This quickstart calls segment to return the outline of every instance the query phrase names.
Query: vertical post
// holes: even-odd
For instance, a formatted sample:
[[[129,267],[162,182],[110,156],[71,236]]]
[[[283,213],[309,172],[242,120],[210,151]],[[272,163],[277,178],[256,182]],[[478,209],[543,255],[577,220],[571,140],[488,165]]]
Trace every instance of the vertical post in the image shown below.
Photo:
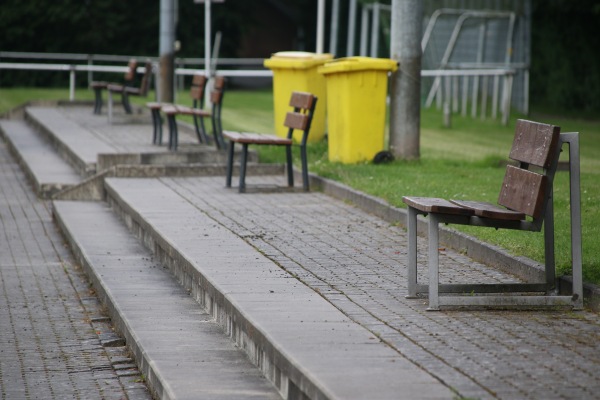
[[[360,48],[360,56],[367,56],[367,38],[368,34],[369,16],[369,8],[366,4],[362,9],[361,22]]]
[[[417,213],[415,208],[408,207],[407,225],[408,241],[408,293],[406,298],[417,298],[417,220]]]
[[[211,0],[204,0],[205,10],[205,47],[204,51],[205,59],[205,74],[209,79],[211,75],[211,67],[210,63],[211,57]]]
[[[318,0],[317,25],[317,34],[316,53],[321,54],[324,52],[324,30],[325,8],[325,0]]]
[[[160,90],[161,97],[159,101],[166,102],[173,102],[174,96],[173,97],[174,71],[174,52],[175,30],[174,0],[160,0],[160,23],[159,58]]]
[[[373,13],[372,15],[371,36],[371,40],[370,49],[371,57],[377,57],[378,53],[379,37],[380,10],[380,2],[375,2],[372,6]]]
[[[71,102],[74,101],[75,97],[75,66],[72,65],[70,69],[70,75],[69,94],[69,99]]]
[[[573,292],[575,303],[575,308],[579,309],[583,308],[583,288],[582,265],[582,246],[581,223],[581,205],[580,182],[580,167],[579,144],[579,137],[577,133],[562,134],[568,140],[569,146],[569,162],[570,184],[571,233],[572,270],[573,284]]]
[[[426,309],[432,311],[439,310],[439,223],[438,216],[434,214],[429,214],[428,235],[428,266],[429,272],[429,307]]]
[[[347,46],[346,55],[349,57],[354,55],[354,45],[356,25],[356,16],[357,0],[350,0],[349,10],[348,27],[347,42]]]
[[[333,55],[337,54],[337,44],[339,25],[339,0],[332,0],[331,30],[330,35],[329,53],[333,54]]]
[[[391,58],[399,61],[399,70],[392,75],[391,90],[390,125],[390,150],[395,157],[405,159],[412,159],[419,158],[420,148],[421,61],[422,55],[421,42],[423,5],[421,0],[392,0],[392,9]]]

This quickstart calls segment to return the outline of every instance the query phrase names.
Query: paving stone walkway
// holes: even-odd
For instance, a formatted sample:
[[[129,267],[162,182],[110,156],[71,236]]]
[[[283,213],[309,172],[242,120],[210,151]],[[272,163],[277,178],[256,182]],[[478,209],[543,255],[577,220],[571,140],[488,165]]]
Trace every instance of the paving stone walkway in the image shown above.
[[[549,399],[600,398],[600,317],[594,313],[565,311],[460,311],[428,312],[423,301],[406,299],[406,234],[404,230],[320,193],[251,193],[240,195],[234,190],[224,188],[223,177],[209,178],[164,178],[160,180],[219,223],[236,233],[283,268],[311,287],[354,320],[364,326],[418,366],[426,370],[466,398]],[[479,264],[449,249],[441,257],[443,274],[441,282],[450,282],[456,280],[511,281],[515,278]],[[265,184],[282,184],[281,178],[255,178]],[[425,253],[426,241],[420,241],[420,255]]]
[[[103,316],[97,299],[88,287],[87,282],[74,264],[70,253],[52,220],[49,203],[36,198],[19,166],[8,152],[5,143],[0,143],[0,399],[150,399],[149,395],[135,367],[128,358],[124,348]]]

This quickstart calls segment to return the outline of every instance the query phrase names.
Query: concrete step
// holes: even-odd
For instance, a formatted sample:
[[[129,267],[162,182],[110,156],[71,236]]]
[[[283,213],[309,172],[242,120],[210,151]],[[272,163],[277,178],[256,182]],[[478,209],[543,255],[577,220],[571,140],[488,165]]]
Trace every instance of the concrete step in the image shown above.
[[[127,179],[109,178],[105,182],[109,203],[146,246],[166,265],[181,284],[224,328],[227,333],[248,355],[286,399],[337,399],[452,398],[453,394],[447,387],[345,315],[318,293],[306,286],[248,243],[175,192],[159,179]]]
[[[0,133],[4,138],[13,153],[17,158],[31,181],[38,196],[42,198],[49,198],[61,191],[77,185],[82,179],[71,166],[58,155],[50,143],[42,138],[38,132],[21,120],[1,120],[0,125]]]
[[[224,334],[222,329],[176,281],[154,256],[132,235],[105,203],[54,201],[54,216],[70,244],[76,257],[82,264],[103,302],[107,307],[114,324],[123,336],[155,397],[162,399],[278,399],[280,395],[252,364],[245,354]]]
[[[40,131],[52,144],[60,156],[76,169],[81,176],[86,177],[94,175],[97,169],[97,155],[100,153],[114,153],[115,149],[99,139],[93,134],[78,124],[70,120],[56,108],[50,107],[28,107],[25,111],[25,120]]]

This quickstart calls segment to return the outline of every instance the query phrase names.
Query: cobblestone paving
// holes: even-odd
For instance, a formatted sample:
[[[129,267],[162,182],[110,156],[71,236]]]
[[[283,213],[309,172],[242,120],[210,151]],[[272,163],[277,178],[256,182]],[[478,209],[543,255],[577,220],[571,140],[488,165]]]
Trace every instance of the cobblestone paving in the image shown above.
[[[0,143],[0,399],[150,399],[147,389],[140,381],[139,373],[128,358],[121,339],[114,334],[108,321],[101,314],[101,308],[79,270],[73,264],[71,256],[52,221],[49,204],[36,199],[17,163],[13,161],[4,144]]]
[[[250,193],[232,196],[232,189],[224,189],[224,177],[212,178],[162,178],[163,182],[211,217],[237,234],[299,279],[320,293],[343,312],[368,329],[410,360],[455,390],[459,396],[470,398],[531,399],[585,399],[600,398],[600,317],[594,313],[565,311],[459,311],[427,312],[423,300],[406,300],[406,232],[360,210],[319,193]],[[450,250],[441,253],[442,282],[465,281],[496,282],[516,281],[514,277],[501,273]],[[249,177],[249,183],[282,184],[284,179]],[[427,244],[420,239],[418,252],[423,255]],[[423,275],[418,280],[427,281]]]

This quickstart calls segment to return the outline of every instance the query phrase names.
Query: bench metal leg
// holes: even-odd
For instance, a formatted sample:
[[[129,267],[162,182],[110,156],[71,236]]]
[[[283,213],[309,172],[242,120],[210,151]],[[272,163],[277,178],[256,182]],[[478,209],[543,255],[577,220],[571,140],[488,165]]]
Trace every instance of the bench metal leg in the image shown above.
[[[428,246],[429,286],[429,306],[427,310],[432,311],[439,310],[439,228],[439,224],[438,217],[434,214],[429,214],[429,218],[428,233],[429,237],[428,242],[429,242]]]
[[[211,116],[211,120],[213,137],[216,146],[218,150],[224,149],[226,148],[226,144],[222,136],[222,134],[220,122],[220,116],[216,115],[215,116],[215,111]]]
[[[405,298],[417,298],[417,210],[411,207],[408,207],[407,225],[408,235],[408,294]]]
[[[157,144],[158,145],[162,144],[162,122],[163,124],[162,118],[160,114],[160,111],[156,109],[152,109],[151,112],[153,123],[153,144]]]
[[[99,115],[101,114],[102,104],[102,88],[98,87],[94,89],[95,99],[94,110],[94,114]]]
[[[173,151],[177,151],[178,141],[178,134],[176,121],[174,115],[169,115],[167,116],[169,127],[169,149]]]
[[[111,90],[108,90],[108,114],[108,123],[110,124],[112,123],[113,109],[113,94]]]
[[[234,156],[234,151],[235,143],[232,141],[230,141],[229,146],[228,153],[226,179],[226,187],[230,188],[231,187],[232,179],[233,168]]]
[[[285,146],[286,154],[286,164],[287,170],[288,186],[293,188],[294,184],[293,168],[292,159],[292,151],[291,146]]]
[[[243,142],[242,147],[242,151],[240,169],[239,191],[241,193],[245,192],[246,185],[245,184],[246,170],[247,158],[248,148],[248,144]]]
[[[565,133],[561,135],[561,140],[569,143],[569,163],[570,185],[571,232],[572,271],[573,285],[573,300],[575,309],[583,309],[583,288],[582,265],[582,245],[581,222],[581,205],[580,182],[579,138],[577,133]]]
[[[123,91],[121,95],[121,98],[124,109],[127,114],[132,114],[132,110],[128,95],[126,91]]]
[[[545,271],[546,277],[547,293],[556,292],[555,259],[554,223],[553,202],[553,197],[552,190],[550,190],[550,197],[547,203],[544,220],[544,235]]]
[[[303,188],[305,191],[309,191],[309,182],[308,169],[307,150],[305,145],[303,145],[300,149],[301,154],[302,172],[303,184]]]
[[[204,120],[202,117],[194,116],[194,122],[197,138],[198,136],[199,143],[206,144],[209,142],[208,137],[206,133],[205,127]]]

